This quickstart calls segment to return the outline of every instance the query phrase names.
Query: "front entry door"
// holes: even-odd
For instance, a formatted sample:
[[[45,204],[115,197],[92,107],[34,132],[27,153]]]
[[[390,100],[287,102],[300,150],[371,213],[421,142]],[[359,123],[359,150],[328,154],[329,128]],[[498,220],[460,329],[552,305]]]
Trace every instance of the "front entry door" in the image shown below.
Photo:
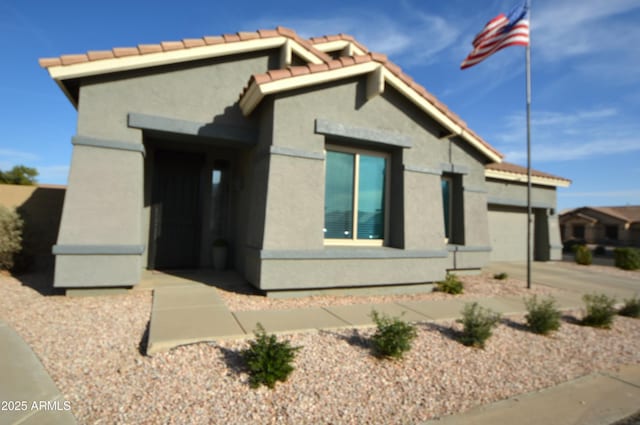
[[[163,151],[156,151],[155,156],[153,175],[149,262],[149,268],[156,269],[183,268],[193,268],[198,266],[200,247],[201,206],[200,183],[203,164],[203,155],[194,153]]]

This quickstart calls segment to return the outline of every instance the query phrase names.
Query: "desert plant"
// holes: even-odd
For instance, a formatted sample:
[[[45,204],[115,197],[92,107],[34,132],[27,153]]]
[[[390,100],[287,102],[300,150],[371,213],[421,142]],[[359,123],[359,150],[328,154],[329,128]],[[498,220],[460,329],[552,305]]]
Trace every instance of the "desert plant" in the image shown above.
[[[592,254],[588,247],[584,245],[579,245],[575,252],[575,261],[577,264],[584,265],[591,265],[592,263]]]
[[[586,313],[581,322],[583,325],[601,328],[610,328],[613,321],[614,316],[616,312],[614,306],[616,301],[615,298],[610,297],[605,294],[589,294],[582,296],[586,306]]]
[[[377,329],[371,340],[375,355],[382,358],[391,358],[398,359],[411,349],[411,344],[417,335],[415,326],[405,322],[397,317],[391,317],[379,314],[377,311],[373,310],[371,316],[377,327]]]
[[[625,299],[625,302],[622,308],[618,312],[618,314],[623,316],[635,318],[640,318],[640,298],[636,295],[630,299]]]
[[[640,250],[632,248],[616,248],[614,251],[615,265],[616,267],[627,270],[635,270],[640,269]]]
[[[288,341],[279,342],[275,335],[267,335],[262,325],[258,322],[257,329],[254,333],[257,338],[250,342],[250,347],[242,351],[242,356],[246,364],[250,377],[249,381],[251,387],[255,388],[261,385],[265,385],[269,388],[273,388],[277,381],[285,381],[294,369],[293,362],[296,352],[302,347],[292,347]]]
[[[438,291],[456,295],[457,294],[462,294],[464,290],[464,286],[462,282],[457,277],[455,274],[447,274],[446,279],[443,281],[437,283],[436,290]]]
[[[0,205],[0,270],[7,270],[12,268],[14,264],[14,257],[22,250],[22,234],[23,222],[17,212]]]
[[[466,304],[462,312],[462,318],[457,321],[463,324],[463,330],[459,339],[462,344],[480,348],[484,348],[486,340],[492,335],[492,330],[497,324],[501,318],[501,315],[491,310],[480,306],[476,301],[472,303]]]
[[[508,278],[508,274],[504,272],[500,272],[502,273],[498,273],[494,274],[493,278],[497,280],[504,280]]]
[[[538,300],[536,295],[534,295],[530,298],[525,300],[525,305],[528,312],[525,316],[526,321],[529,328],[532,332],[545,335],[560,328],[560,324],[561,313],[556,307],[554,298],[550,296],[547,298],[542,300]]]

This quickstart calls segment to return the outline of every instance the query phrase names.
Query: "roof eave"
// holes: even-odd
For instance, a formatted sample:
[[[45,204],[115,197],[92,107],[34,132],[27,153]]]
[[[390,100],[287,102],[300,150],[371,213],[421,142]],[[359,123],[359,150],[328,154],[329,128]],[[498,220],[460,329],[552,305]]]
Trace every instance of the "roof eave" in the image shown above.
[[[512,181],[526,183],[528,182],[528,176],[524,174],[509,172],[498,170],[485,169],[485,177],[489,178],[493,178],[501,180]],[[571,180],[560,179],[538,176],[531,176],[531,183],[539,185],[557,187],[569,187],[571,183]]]

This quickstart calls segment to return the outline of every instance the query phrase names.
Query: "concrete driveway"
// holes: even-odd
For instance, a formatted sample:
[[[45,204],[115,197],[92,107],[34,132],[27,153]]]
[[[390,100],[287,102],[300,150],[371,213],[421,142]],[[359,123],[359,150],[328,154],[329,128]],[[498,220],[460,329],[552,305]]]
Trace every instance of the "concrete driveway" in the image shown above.
[[[582,266],[578,267],[562,262],[532,262],[532,285],[544,285],[581,294],[596,293],[603,293],[615,297],[620,301],[631,297],[635,294],[640,295],[640,272],[629,273],[629,277],[614,275],[603,270],[601,266]],[[526,281],[526,262],[495,262],[485,269],[493,273],[505,272],[511,277]]]

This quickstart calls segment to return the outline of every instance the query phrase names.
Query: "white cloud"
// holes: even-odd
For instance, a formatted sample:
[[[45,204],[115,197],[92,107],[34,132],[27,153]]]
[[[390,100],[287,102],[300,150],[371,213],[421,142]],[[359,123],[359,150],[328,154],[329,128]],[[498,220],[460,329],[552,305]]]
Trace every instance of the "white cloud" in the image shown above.
[[[279,25],[289,27],[305,38],[343,33],[351,35],[371,50],[392,56],[404,64],[426,63],[433,60],[435,55],[455,43],[459,36],[459,30],[442,17],[421,12],[411,8],[407,5],[399,5],[400,11],[393,19],[380,12],[359,10],[353,13],[347,9],[335,11],[334,16],[308,18],[300,17],[281,18],[265,17],[251,24],[258,28],[267,28]]]
[[[607,50],[626,50],[635,46],[640,42],[640,31],[635,23],[631,22],[625,23],[620,18],[613,26],[609,20],[613,17],[640,9],[640,3],[636,0],[583,0],[579,2],[572,0],[557,0],[553,2],[543,3],[540,9],[532,8],[532,44],[538,53],[548,60],[556,60],[572,56],[597,53]]]
[[[552,143],[540,143],[532,142],[532,155],[536,161],[545,161],[545,162],[578,160],[597,156],[619,154],[640,151],[640,140],[636,139],[621,140],[617,138],[614,137],[602,140],[583,141],[580,137],[568,142]],[[513,162],[520,162],[526,159],[526,152],[523,150],[513,150],[505,153],[507,160]]]
[[[21,165],[32,166],[31,164],[41,159],[36,155],[30,152],[22,151],[11,149],[0,149],[0,169],[5,170],[11,169],[13,166],[21,164]]]
[[[599,109],[581,110],[565,113],[554,111],[534,111],[532,118],[532,156],[537,161],[568,161],[584,159],[604,155],[621,154],[640,151],[640,138],[636,137],[640,129],[637,123],[625,123],[617,108],[604,107]],[[508,161],[520,162],[526,159],[526,121],[523,113],[506,117],[504,130],[498,132],[491,140],[495,141],[496,147],[504,153]]]

